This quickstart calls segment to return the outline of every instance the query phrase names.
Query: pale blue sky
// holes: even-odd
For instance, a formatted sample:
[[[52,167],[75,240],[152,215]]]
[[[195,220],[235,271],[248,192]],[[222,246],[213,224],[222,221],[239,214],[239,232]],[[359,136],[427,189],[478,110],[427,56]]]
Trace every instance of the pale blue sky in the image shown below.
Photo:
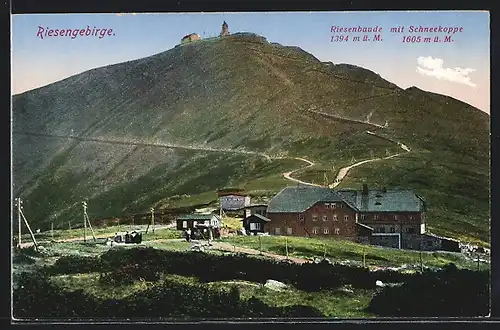
[[[57,81],[89,69],[152,55],[173,48],[185,34],[198,33],[201,37],[218,36],[223,19],[227,21],[230,32],[252,32],[265,36],[269,41],[298,46],[314,55],[320,60],[358,65],[376,72],[386,79],[404,88],[414,85],[425,90],[452,96],[490,113],[490,33],[489,12],[295,12],[291,13],[267,13],[127,14],[123,15],[107,14],[14,15],[12,19],[12,72],[13,94],[19,93]],[[400,26],[444,26],[463,27],[463,32],[453,35],[454,43],[401,43],[404,34],[391,33],[390,28]],[[331,42],[331,25],[347,27],[382,27],[382,42]],[[38,26],[54,29],[87,28],[87,24],[91,28],[112,28],[115,35],[102,38],[78,36],[74,39],[66,37],[37,37]],[[444,37],[445,33],[421,33],[412,35]],[[420,67],[425,70],[418,71],[418,58],[421,58]],[[468,72],[454,68],[473,69]]]

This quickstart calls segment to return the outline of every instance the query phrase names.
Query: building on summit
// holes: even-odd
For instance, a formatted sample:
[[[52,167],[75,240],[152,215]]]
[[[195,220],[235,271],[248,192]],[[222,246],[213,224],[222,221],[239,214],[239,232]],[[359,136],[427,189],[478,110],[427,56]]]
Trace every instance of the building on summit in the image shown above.
[[[201,40],[201,38],[198,34],[194,33],[191,33],[191,34],[184,36],[181,40],[181,44],[183,44],[195,41]]]
[[[230,34],[228,28],[228,24],[224,21],[222,25],[222,29],[220,34],[221,38],[223,36],[228,36]]]

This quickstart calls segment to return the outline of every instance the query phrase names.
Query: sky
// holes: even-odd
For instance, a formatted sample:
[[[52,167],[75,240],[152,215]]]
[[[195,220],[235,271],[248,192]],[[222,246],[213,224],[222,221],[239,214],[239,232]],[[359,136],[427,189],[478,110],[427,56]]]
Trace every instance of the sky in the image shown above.
[[[12,93],[17,94],[46,85],[90,69],[149,56],[173,48],[185,34],[198,33],[202,38],[216,36],[220,33],[222,21],[228,22],[230,33],[241,32],[252,32],[266,37],[268,41],[290,46],[297,46],[325,62],[354,64],[375,72],[385,79],[403,88],[414,86],[424,90],[450,96],[472,105],[485,112],[490,114],[490,32],[489,13],[485,11],[452,11],[448,12],[324,12],[222,13],[74,14],[12,15]],[[45,34],[51,29],[87,29],[88,26],[90,36],[49,36]],[[383,28],[380,33],[332,32],[332,26],[347,28]],[[427,28],[441,27],[443,31],[411,32],[410,26]],[[380,35],[380,41],[352,41],[357,36],[363,37],[366,33],[371,38],[375,35]],[[401,27],[405,27],[402,33],[391,32],[391,28]],[[423,42],[427,36],[433,41],[437,35],[441,42]],[[91,33],[94,28],[101,30],[95,36]],[[446,36],[450,36],[452,41],[444,42]],[[445,32],[450,26],[455,33]],[[103,29],[107,29],[104,37],[100,37]]]

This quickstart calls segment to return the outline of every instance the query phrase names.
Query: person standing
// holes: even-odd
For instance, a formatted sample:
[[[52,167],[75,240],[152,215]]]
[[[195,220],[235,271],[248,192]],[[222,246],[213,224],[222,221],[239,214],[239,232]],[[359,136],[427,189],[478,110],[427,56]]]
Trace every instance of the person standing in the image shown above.
[[[187,234],[187,240],[188,242],[191,241],[191,230],[189,227],[186,232]]]

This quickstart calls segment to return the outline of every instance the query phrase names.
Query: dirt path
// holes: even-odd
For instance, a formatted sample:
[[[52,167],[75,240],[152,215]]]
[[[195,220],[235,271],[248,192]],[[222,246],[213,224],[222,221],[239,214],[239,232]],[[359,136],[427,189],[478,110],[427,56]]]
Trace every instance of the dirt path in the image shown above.
[[[310,260],[294,257],[289,256],[288,258],[285,256],[264,252],[260,253],[257,249],[246,248],[235,246],[229,243],[223,242],[212,242],[214,248],[220,250],[232,252],[238,252],[246,254],[258,255],[260,254],[272,258],[279,260],[285,260],[287,259],[296,263],[302,264],[311,262]]]
[[[299,168],[292,171],[287,172],[282,174],[285,178],[291,181],[299,183],[306,185],[317,186],[321,186],[319,185],[302,181],[298,179],[291,177],[292,174],[299,171],[304,170],[311,167],[315,165],[316,164],[312,162],[303,158],[302,158],[296,157],[298,158],[293,158],[307,163],[309,164],[305,167]]]

